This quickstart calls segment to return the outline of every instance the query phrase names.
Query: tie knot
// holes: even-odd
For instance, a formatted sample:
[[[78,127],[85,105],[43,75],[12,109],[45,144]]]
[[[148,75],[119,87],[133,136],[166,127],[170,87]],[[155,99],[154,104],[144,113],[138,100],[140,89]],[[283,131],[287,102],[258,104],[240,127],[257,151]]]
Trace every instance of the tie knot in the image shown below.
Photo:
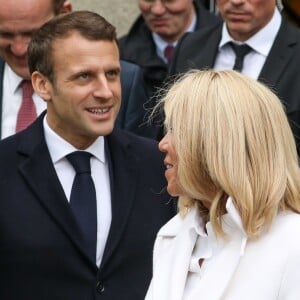
[[[174,52],[174,46],[172,45],[168,45],[165,47],[164,54],[165,58],[168,60],[168,64],[171,60]]]
[[[21,82],[21,86],[23,95],[23,99],[31,99],[34,91],[32,85],[32,84],[30,80],[24,80]]]
[[[243,59],[252,49],[251,47],[246,44],[243,44],[239,45],[232,42],[229,42],[229,44],[235,53],[236,57],[240,59]]]
[[[90,157],[93,155],[88,152],[82,151],[76,151],[66,156],[66,157],[72,165],[75,170],[77,174],[86,173],[91,173],[90,162]]]

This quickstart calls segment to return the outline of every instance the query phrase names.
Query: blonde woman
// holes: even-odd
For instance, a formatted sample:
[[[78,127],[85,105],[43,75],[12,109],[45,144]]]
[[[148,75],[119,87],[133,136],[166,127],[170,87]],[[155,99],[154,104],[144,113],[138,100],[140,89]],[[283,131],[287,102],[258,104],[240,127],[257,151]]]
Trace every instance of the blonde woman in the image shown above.
[[[271,91],[261,84],[233,71],[193,71],[186,75],[172,86],[164,98],[165,124],[167,132],[159,145],[160,150],[165,153],[165,175],[168,181],[167,191],[174,196],[179,196],[179,214],[169,221],[158,233],[154,248],[154,259],[153,278],[146,297],[147,300],[274,300],[300,300],[300,176],[294,139],[280,101]]]

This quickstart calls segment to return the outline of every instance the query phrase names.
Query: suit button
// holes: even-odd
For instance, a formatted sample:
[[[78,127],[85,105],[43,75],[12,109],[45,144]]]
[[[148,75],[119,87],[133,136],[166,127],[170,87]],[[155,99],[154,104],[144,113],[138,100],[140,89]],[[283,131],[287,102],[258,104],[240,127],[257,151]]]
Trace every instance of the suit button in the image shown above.
[[[97,282],[96,287],[97,292],[101,294],[102,293],[103,293],[105,289],[103,284],[101,282]]]

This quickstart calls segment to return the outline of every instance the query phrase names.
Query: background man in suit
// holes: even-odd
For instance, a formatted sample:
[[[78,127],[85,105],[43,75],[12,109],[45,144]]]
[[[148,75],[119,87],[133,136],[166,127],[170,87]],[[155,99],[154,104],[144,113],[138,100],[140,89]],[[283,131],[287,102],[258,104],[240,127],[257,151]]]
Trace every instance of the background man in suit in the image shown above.
[[[0,0],[0,89],[0,137],[4,138],[16,132],[17,117],[22,103],[22,90],[21,83],[25,80],[30,79],[27,61],[27,49],[32,33],[47,21],[56,15],[61,13],[70,12],[72,8],[69,1],[61,0],[12,0],[10,1]],[[116,126],[132,131],[138,134],[151,137],[147,126],[138,126],[144,122],[145,112],[143,106],[139,103],[145,103],[148,99],[145,89],[141,69],[136,65],[121,61],[121,81],[123,94],[119,120],[117,121]],[[46,108],[45,104],[35,92],[32,97],[36,114],[37,116]],[[135,110],[135,115],[131,113],[131,107]]]
[[[218,9],[225,23],[203,31],[186,35],[178,45],[170,72],[172,74],[178,74],[194,68],[213,68],[217,70],[235,68],[236,56],[232,45],[248,45],[248,51],[243,60],[243,65],[241,72],[266,84],[275,91],[285,106],[287,115],[296,140],[299,153],[300,121],[300,72],[300,30],[286,21],[280,14],[276,6],[276,0],[217,0]]]
[[[0,0],[0,58],[0,95],[0,136],[3,138],[15,133],[16,131],[17,116],[22,102],[22,91],[21,84],[23,80],[30,80],[30,75],[27,62],[27,48],[33,32],[50,19],[57,15],[71,10],[71,5],[68,1],[60,0],[12,0],[10,1]],[[45,104],[35,92],[32,97],[37,116],[45,109]]]
[[[129,33],[120,39],[120,46],[121,58],[136,63],[142,67],[148,94],[151,99],[162,86],[167,74],[169,60],[171,59],[172,50],[166,50],[175,47],[179,39],[187,32],[194,31],[219,23],[219,18],[209,12],[204,6],[200,0],[177,0],[173,1],[157,0],[140,0],[138,1],[141,14],[130,29]],[[155,103],[154,98],[146,104],[146,108],[152,108]],[[153,127],[155,137],[156,135],[156,126]]]
[[[121,100],[119,53],[116,38],[115,28],[103,18],[95,13],[77,11],[52,19],[35,33],[29,46],[29,63],[34,89],[47,103],[47,111],[25,130],[0,142],[0,237],[0,299],[63,300],[72,300],[76,299],[139,300],[143,299],[151,277],[152,246],[157,231],[173,214],[173,206],[167,193],[161,191],[165,185],[163,161],[155,141],[137,136],[114,127]],[[76,171],[74,154],[90,156],[91,170]],[[79,177],[92,187],[81,197],[79,192],[85,189],[81,186],[76,194],[76,181]],[[75,198],[84,201],[82,207],[76,208]],[[85,209],[97,206],[85,215]]]

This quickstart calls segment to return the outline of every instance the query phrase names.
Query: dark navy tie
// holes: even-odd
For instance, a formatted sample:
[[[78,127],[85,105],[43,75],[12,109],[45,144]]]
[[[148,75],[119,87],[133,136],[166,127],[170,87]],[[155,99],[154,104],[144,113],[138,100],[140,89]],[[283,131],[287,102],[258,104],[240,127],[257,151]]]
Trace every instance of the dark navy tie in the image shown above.
[[[251,47],[246,44],[239,45],[232,42],[227,43],[230,45],[234,52],[236,57],[235,62],[233,69],[233,70],[240,71],[244,68],[243,67],[244,58],[252,49]]]
[[[91,176],[90,159],[92,155],[90,153],[83,151],[76,151],[66,156],[69,161],[72,165],[76,172],[76,173],[72,187],[70,201],[70,206],[82,232],[83,237],[87,251],[92,259],[92,260],[96,262],[96,254],[97,232],[97,214],[96,193],[93,180]]]

